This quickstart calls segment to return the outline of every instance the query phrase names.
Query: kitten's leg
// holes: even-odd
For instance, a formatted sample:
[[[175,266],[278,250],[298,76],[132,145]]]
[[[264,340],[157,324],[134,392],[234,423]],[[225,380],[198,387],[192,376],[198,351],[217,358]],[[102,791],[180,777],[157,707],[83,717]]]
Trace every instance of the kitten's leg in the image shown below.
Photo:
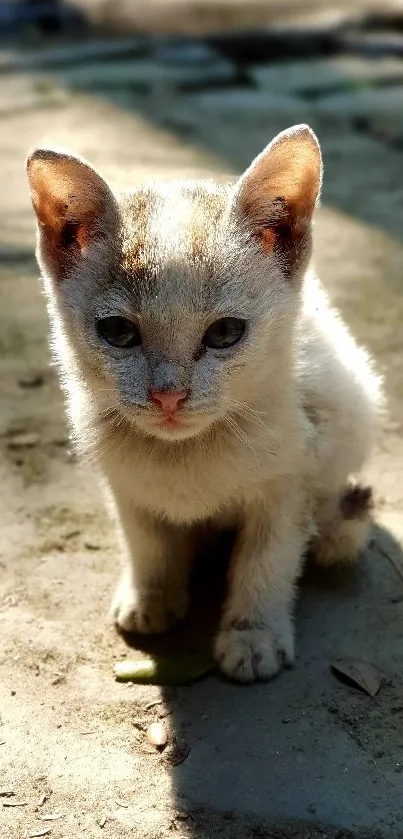
[[[185,529],[174,528],[145,513],[136,510],[129,506],[124,507],[119,506],[120,521],[124,538],[129,554],[129,562],[117,589],[112,606],[112,613],[118,627],[128,632],[137,632],[147,634],[163,632],[187,615],[189,600],[187,588],[191,547],[189,535]]]
[[[294,659],[294,639],[292,611],[295,584],[299,574],[302,556],[308,537],[308,530],[299,511],[297,498],[289,499],[283,496],[279,503],[268,507],[256,505],[246,510],[244,524],[237,541],[231,561],[229,577],[229,592],[219,634],[216,641],[215,654],[221,669],[229,677],[243,683],[270,679],[285,664],[291,664]]]

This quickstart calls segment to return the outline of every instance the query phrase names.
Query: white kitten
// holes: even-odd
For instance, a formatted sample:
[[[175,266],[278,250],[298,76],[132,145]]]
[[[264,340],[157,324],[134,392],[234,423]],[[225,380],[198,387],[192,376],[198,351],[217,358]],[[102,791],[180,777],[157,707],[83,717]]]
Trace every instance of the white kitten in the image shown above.
[[[68,409],[80,449],[98,458],[122,533],[128,563],[113,606],[117,625],[127,631],[160,632],[187,614],[189,569],[200,524],[235,525],[238,533],[229,569],[228,592],[215,652],[223,673],[241,682],[268,679],[294,658],[293,597],[304,554],[309,546],[319,562],[352,561],[366,542],[372,494],[353,483],[369,453],[380,396],[379,384],[367,355],[357,347],[308,269],[311,249],[311,219],[321,185],[321,158],[318,142],[309,127],[299,126],[279,135],[252,164],[235,187],[185,182],[135,189],[128,194],[114,196],[104,180],[84,160],[56,151],[37,150],[28,159],[28,176],[39,225],[38,254],[49,305],[54,350],[68,396]]]

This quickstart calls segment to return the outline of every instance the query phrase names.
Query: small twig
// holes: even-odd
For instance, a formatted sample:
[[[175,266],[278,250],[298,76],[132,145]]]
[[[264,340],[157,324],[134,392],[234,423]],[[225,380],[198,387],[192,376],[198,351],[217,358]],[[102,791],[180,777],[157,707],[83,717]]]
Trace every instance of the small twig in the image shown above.
[[[65,534],[64,537],[65,540],[69,540],[74,538],[80,535],[81,531],[79,530],[74,530]]]
[[[10,800],[8,801],[4,801],[3,803],[3,807],[14,807],[27,806],[28,802],[26,801],[14,801]]]
[[[175,817],[176,820],[183,821],[190,821],[194,823],[195,821],[194,817],[189,812],[185,811],[178,811],[180,812],[176,812]]]
[[[45,794],[43,794],[37,805],[38,807],[42,807],[45,803],[47,800],[48,796]]]
[[[66,676],[63,674],[59,673],[58,672],[52,680],[51,683],[52,686],[56,686],[66,681]]]
[[[104,827],[106,824],[107,820],[107,816],[104,815],[99,821],[98,823],[100,828],[104,828]]]
[[[162,705],[164,701],[161,699],[160,699],[153,702],[148,703],[145,707],[146,710],[150,710],[157,706]]]
[[[36,831],[29,833],[29,839],[35,839],[38,837],[43,837],[48,835],[52,832],[52,828],[46,828],[39,831]]]
[[[39,819],[45,821],[55,821],[60,819],[64,817],[60,814],[44,814],[46,815],[41,815],[40,814]]]
[[[117,806],[124,808],[128,808],[129,806],[129,804],[119,799],[115,799],[115,802]]]
[[[0,791],[0,797],[8,797],[6,798],[12,797],[16,794],[15,793],[13,790],[3,789],[1,790]]]

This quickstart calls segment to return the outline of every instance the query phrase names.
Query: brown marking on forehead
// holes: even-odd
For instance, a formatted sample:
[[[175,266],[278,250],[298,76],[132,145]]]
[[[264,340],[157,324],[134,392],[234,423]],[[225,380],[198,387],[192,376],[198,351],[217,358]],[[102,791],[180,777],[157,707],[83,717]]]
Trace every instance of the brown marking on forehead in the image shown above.
[[[218,187],[214,190],[198,185],[190,190],[191,205],[187,230],[186,243],[190,261],[198,263],[209,263],[212,256],[212,243],[227,204],[227,196],[225,190]]]
[[[126,272],[130,275],[141,276],[145,274],[147,267],[147,247],[151,213],[152,211],[152,198],[151,193],[147,190],[142,190],[130,196],[123,204],[121,209],[123,222],[123,266]]]

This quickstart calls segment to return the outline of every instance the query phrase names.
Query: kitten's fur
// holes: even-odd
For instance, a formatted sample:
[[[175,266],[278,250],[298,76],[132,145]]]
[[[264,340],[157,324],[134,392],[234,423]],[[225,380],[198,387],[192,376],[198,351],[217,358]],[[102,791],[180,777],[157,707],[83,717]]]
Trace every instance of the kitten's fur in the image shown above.
[[[67,393],[69,413],[80,448],[98,458],[121,529],[128,563],[113,606],[116,623],[125,630],[159,632],[186,615],[189,565],[200,525],[235,525],[239,531],[229,569],[228,593],[215,649],[218,662],[226,675],[243,682],[268,678],[294,659],[293,598],[303,556],[309,545],[319,562],[353,561],[367,540],[371,493],[352,484],[369,453],[379,401],[379,384],[367,355],[358,348],[308,268],[311,248],[311,217],[320,191],[321,163],[318,141],[307,126],[298,126],[278,136],[253,163],[235,187],[183,181],[160,186],[154,184],[115,197],[101,177],[82,160],[58,151],[36,150],[27,161],[31,192],[39,223],[38,257],[44,278],[56,356]],[[112,315],[126,316],[140,325],[143,342],[141,349],[119,351],[103,345],[95,329],[95,319]],[[212,321],[228,316],[247,319],[247,336],[230,351],[200,351],[202,335]],[[164,391],[192,389],[181,413],[183,427],[158,426],[158,410],[148,397],[150,387]]]

